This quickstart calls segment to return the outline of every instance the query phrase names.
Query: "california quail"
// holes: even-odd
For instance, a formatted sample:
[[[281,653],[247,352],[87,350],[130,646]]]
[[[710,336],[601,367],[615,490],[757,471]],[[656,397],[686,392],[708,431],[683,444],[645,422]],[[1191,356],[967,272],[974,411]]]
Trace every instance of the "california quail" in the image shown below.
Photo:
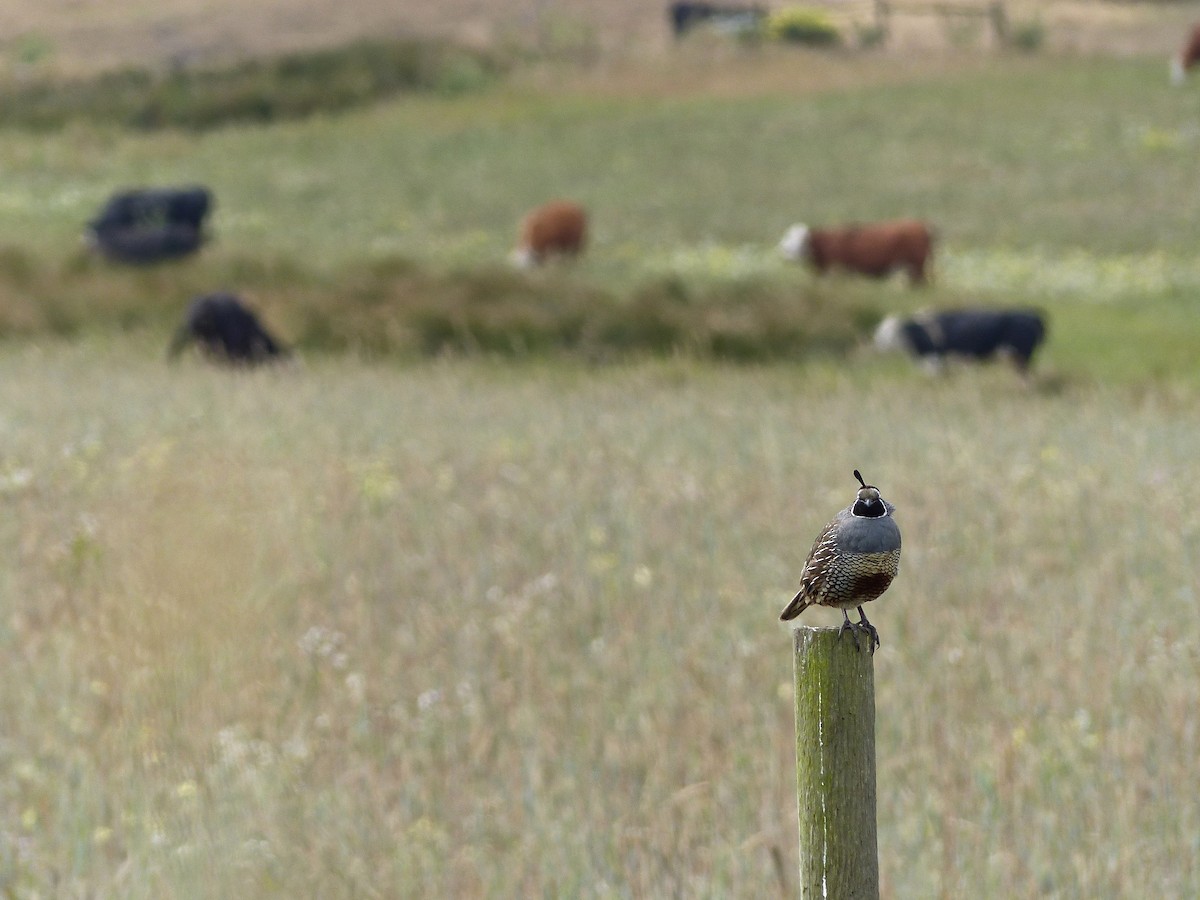
[[[869,636],[871,653],[880,643],[877,630],[867,620],[861,605],[884,594],[897,573],[901,549],[901,535],[893,516],[894,506],[882,499],[876,487],[865,483],[859,471],[852,473],[861,485],[854,503],[837,514],[816,539],[806,561],[801,577],[801,588],[780,615],[781,620],[795,619],[809,605],[821,605],[841,608],[845,619],[838,636],[849,629],[858,647],[857,632],[862,628]],[[847,609],[857,607],[861,619],[856,625],[849,621]]]

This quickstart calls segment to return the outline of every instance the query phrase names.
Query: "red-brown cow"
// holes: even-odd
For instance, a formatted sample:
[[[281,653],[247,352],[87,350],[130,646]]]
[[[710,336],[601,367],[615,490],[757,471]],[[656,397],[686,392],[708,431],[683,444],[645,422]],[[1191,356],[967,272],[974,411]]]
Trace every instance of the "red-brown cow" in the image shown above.
[[[801,224],[790,227],[779,244],[779,251],[790,260],[807,259],[819,275],[836,268],[876,278],[884,278],[897,269],[905,270],[912,284],[923,284],[926,279],[926,268],[930,260],[933,237],[931,229],[918,220],[898,220],[867,224],[855,224],[840,228],[828,229],[810,228]]]
[[[1177,85],[1184,83],[1187,72],[1200,61],[1200,24],[1197,24],[1192,30],[1186,43],[1179,53],[1171,61],[1171,82]]]
[[[567,256],[577,256],[584,248],[587,230],[587,214],[579,204],[565,200],[555,200],[538,207],[528,213],[522,221],[517,245],[512,255],[513,261],[522,268],[541,264],[547,257],[555,254]]]

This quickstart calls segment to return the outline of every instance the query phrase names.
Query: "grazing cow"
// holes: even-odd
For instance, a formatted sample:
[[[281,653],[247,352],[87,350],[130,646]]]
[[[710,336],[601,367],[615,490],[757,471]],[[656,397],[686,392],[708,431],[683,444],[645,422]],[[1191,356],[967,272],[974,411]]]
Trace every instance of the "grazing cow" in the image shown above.
[[[200,229],[213,204],[211,192],[203,186],[158,189],[142,188],[122,191],[115,194],[107,201],[99,216],[88,224],[93,227],[125,227],[170,224],[183,224]]]
[[[89,245],[113,261],[136,265],[147,265],[183,257],[195,252],[205,241],[204,221],[213,204],[211,192],[202,187],[137,189],[118,192],[109,199],[98,216],[87,224],[86,239]]]
[[[512,255],[513,262],[524,269],[539,264],[552,255],[574,256],[582,252],[587,237],[587,215],[583,208],[574,202],[563,200],[555,200],[538,207],[528,213],[522,221],[517,245]]]
[[[779,245],[780,253],[792,260],[807,259],[818,274],[837,268],[876,278],[884,278],[897,269],[906,270],[912,284],[924,284],[932,248],[933,234],[927,225],[917,220],[898,220],[868,224],[853,224],[842,228],[826,229],[810,228],[802,224],[793,225],[785,234]]]
[[[252,365],[287,355],[288,351],[264,329],[256,315],[235,296],[227,293],[214,293],[195,298],[189,305],[183,321],[175,333],[168,349],[168,358],[174,360],[190,342],[195,341],[204,353],[212,359],[238,364]]]
[[[675,38],[680,39],[692,28],[705,23],[711,23],[724,30],[736,33],[750,31],[758,27],[768,14],[765,8],[758,6],[746,6],[722,5],[692,0],[679,0],[670,4],[668,8],[668,18]]]
[[[903,349],[919,358],[929,371],[941,371],[947,357],[953,356],[982,361],[999,354],[1010,356],[1020,373],[1027,374],[1034,354],[1044,339],[1046,331],[1045,319],[1041,311],[1030,309],[960,309],[918,315],[908,320],[890,315],[879,324],[874,336],[875,347],[881,350]]]
[[[1200,24],[1196,24],[1191,31],[1187,42],[1177,55],[1171,59],[1171,80],[1173,84],[1180,85],[1184,83],[1188,71],[1200,61]]]
[[[89,228],[86,237],[88,245],[112,261],[133,265],[150,265],[181,258],[196,252],[207,238],[202,230],[185,224],[166,224],[142,226],[115,226],[107,225]]]

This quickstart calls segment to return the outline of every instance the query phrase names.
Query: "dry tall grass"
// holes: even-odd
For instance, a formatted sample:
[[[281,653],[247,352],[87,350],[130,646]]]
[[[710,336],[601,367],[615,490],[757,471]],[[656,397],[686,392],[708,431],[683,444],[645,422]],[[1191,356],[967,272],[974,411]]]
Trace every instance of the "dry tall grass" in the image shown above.
[[[856,465],[896,503],[906,542],[901,578],[870,614],[884,641],[877,658],[881,863],[885,896],[1193,897],[1200,888],[1195,754],[1200,694],[1195,564],[1200,541],[1200,489],[1188,475],[1198,439],[1193,389],[1122,391],[1070,384],[1057,393],[1027,392],[1002,368],[931,382],[882,362],[840,372],[813,367],[703,368],[680,362],[605,369],[453,363],[400,368],[329,362],[276,371],[230,374],[189,362],[168,371],[142,345],[121,342],[9,347],[0,356],[0,684],[0,892],[23,897],[770,896],[780,890],[770,851],[796,862],[789,638],[777,620],[815,530],[850,497]]]

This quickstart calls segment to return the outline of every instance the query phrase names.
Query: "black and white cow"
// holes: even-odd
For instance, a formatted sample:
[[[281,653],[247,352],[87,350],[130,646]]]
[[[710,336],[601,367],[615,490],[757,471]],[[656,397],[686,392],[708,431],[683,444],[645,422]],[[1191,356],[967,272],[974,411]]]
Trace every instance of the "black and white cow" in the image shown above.
[[[917,357],[930,371],[941,371],[947,357],[960,357],[980,361],[999,355],[1009,355],[1022,375],[1028,372],[1033,356],[1045,338],[1047,324],[1041,311],[1030,309],[981,309],[975,308],[920,314],[908,319],[890,315],[881,322],[874,335],[875,346],[882,350],[903,349]]]
[[[251,365],[288,355],[288,351],[266,331],[255,314],[234,295],[226,293],[215,293],[197,297],[189,304],[183,321],[175,333],[168,349],[168,359],[175,359],[188,344],[194,341],[207,356],[216,360]]]
[[[197,186],[178,188],[140,188],[118,192],[109,198],[97,217],[87,223],[86,240],[90,246],[112,261],[135,265],[149,265],[186,256],[197,251],[206,239],[204,223],[213,205],[212,193],[206,188]]]

